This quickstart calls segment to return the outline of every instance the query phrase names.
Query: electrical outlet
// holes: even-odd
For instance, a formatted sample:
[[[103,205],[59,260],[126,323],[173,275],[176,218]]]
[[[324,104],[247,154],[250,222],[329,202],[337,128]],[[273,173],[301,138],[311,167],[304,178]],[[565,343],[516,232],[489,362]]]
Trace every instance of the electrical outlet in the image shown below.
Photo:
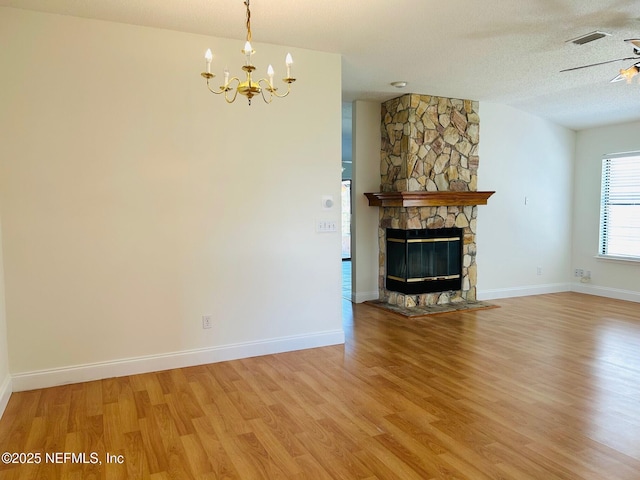
[[[542,268],[543,267],[539,266],[537,268],[537,275],[542,275]]]
[[[583,277],[584,273],[583,269],[579,268],[576,268],[574,271],[574,276],[577,277]]]
[[[210,329],[212,326],[212,316],[210,315],[203,315],[202,318],[202,328],[205,329]]]

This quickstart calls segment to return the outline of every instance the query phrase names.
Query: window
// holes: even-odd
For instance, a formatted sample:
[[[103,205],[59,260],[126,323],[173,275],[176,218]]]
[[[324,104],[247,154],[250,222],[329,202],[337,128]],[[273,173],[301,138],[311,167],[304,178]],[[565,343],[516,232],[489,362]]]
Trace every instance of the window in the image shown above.
[[[624,259],[640,260],[640,152],[631,152],[629,153],[607,155],[603,158],[600,221],[600,232],[599,255]]]

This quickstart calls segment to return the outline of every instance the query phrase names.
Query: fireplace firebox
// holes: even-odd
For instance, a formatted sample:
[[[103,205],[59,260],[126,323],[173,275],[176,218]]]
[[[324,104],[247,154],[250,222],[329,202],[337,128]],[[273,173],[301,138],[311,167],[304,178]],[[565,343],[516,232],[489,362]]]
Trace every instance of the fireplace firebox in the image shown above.
[[[463,228],[448,228],[405,230],[388,228],[386,232],[386,289],[406,294],[415,294],[441,292],[453,290],[462,290],[462,280]]]

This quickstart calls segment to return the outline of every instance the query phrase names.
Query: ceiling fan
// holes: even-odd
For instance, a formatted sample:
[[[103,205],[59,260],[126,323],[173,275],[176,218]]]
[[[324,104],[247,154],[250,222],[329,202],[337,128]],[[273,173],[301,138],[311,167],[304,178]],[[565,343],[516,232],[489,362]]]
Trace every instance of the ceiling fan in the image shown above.
[[[629,60],[639,60],[635,63],[626,69],[621,69],[616,77],[611,80],[611,82],[617,82],[625,79],[629,83],[631,82],[632,78],[640,72],[640,39],[627,39],[624,41],[631,44],[633,48],[633,52],[634,56],[611,60],[577,67],[561,70],[561,72],[566,72],[610,63]]]

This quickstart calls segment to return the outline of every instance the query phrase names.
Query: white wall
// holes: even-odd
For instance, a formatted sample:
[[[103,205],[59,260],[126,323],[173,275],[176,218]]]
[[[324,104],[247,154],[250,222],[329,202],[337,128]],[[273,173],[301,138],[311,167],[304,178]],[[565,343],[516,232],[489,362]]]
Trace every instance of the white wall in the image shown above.
[[[342,342],[339,233],[315,233],[317,220],[340,220],[339,207],[323,211],[321,199],[326,193],[340,199],[341,150],[341,61],[338,55],[260,44],[256,38],[255,65],[261,73],[271,61],[281,77],[286,53],[291,49],[297,81],[290,96],[267,106],[257,98],[250,107],[242,97],[232,105],[206,91],[200,72],[204,69],[203,51],[213,48],[216,86],[226,64],[233,74],[240,74],[242,42],[114,23],[0,8],[0,63],[5,66],[0,94],[0,162],[0,169],[9,355],[15,390],[114,374]],[[201,315],[213,314],[213,329],[202,330]]]
[[[4,277],[2,239],[2,227],[0,218],[0,417],[2,416],[7,404],[12,390],[10,373],[9,372],[9,364],[7,340],[6,317],[5,300]]]
[[[370,207],[364,193],[369,192],[378,192],[380,188],[380,160],[381,138],[380,131],[381,117],[381,105],[377,102],[355,101],[353,105],[353,172],[353,196],[352,241],[354,246],[352,254],[352,299],[355,303],[378,298],[379,254],[378,241],[379,207]]]
[[[602,156],[606,154],[640,150],[640,121],[618,125],[589,129],[578,132],[577,139],[573,205],[574,212],[572,269],[581,268],[586,271],[591,271],[591,283],[575,283],[573,289],[582,292],[636,301],[640,301],[640,263],[605,260],[594,258],[598,251]]]
[[[569,290],[570,286],[572,179],[575,142],[575,132],[542,119],[506,106],[480,102],[480,158],[478,178],[478,190],[496,190],[486,206],[478,207],[477,259],[478,267],[478,298],[485,299]],[[542,274],[537,275],[539,266]]]

